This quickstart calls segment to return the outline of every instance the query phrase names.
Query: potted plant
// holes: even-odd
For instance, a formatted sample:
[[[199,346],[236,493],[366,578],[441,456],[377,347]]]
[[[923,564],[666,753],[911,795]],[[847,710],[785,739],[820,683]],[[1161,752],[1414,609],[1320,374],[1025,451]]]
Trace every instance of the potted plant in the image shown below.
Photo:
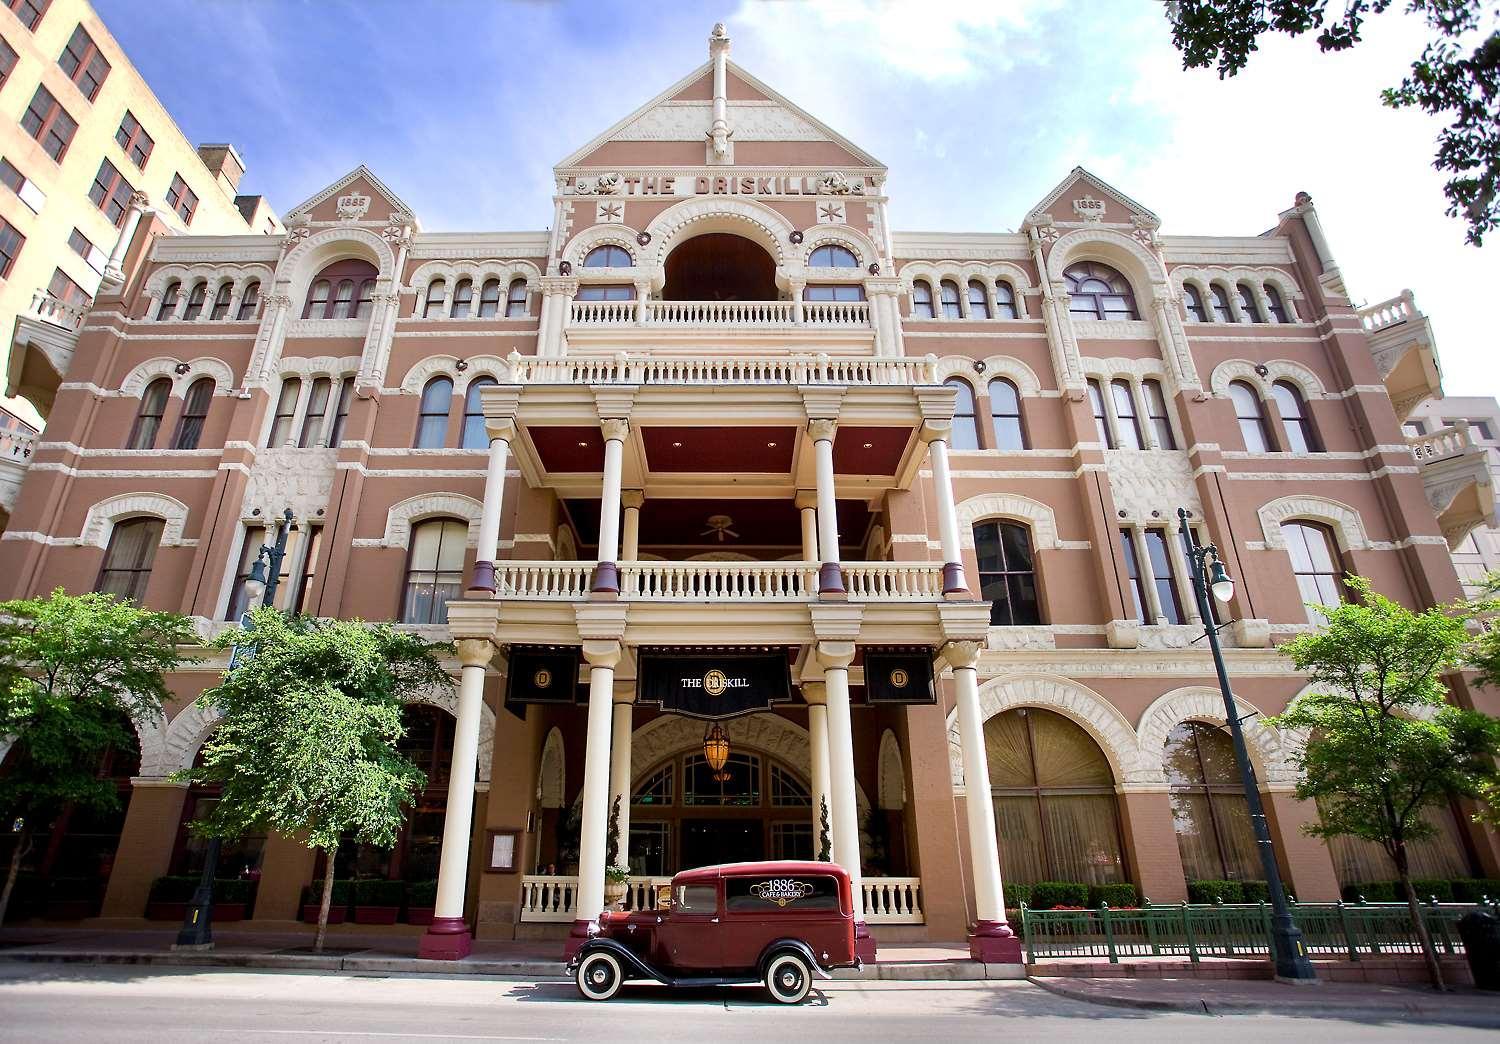
[[[353,918],[354,923],[388,925],[396,923],[405,891],[405,882],[382,879],[361,879],[353,882],[354,903]]]
[[[173,875],[156,879],[149,894],[145,913],[146,919],[181,922],[201,879],[198,875]],[[242,921],[246,916],[256,882],[239,878],[215,879],[213,917],[216,922]]]
[[[607,824],[607,848],[605,862],[605,904],[609,909],[622,910],[629,888],[630,869],[626,866],[618,865],[619,820],[620,816],[621,796],[617,795],[612,803]]]
[[[429,925],[433,919],[437,886],[436,880],[409,882],[406,887],[406,923],[416,925]]]
[[[333,885],[328,923],[335,924],[344,922],[351,897],[352,881],[335,880]],[[318,920],[323,886],[323,880],[316,880],[304,888],[302,900],[302,919],[305,923],[316,924]]]

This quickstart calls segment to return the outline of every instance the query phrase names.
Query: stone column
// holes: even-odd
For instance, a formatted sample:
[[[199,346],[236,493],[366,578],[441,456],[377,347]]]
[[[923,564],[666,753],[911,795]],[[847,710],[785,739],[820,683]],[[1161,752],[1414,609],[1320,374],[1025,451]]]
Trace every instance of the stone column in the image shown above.
[[[1155,903],[1180,902],[1187,898],[1185,878],[1177,840],[1169,790],[1163,783],[1127,784],[1117,787],[1123,816],[1122,827],[1135,875],[1143,896]]]
[[[499,557],[499,538],[506,467],[510,440],[514,434],[514,423],[508,420],[502,424],[490,429],[489,455],[475,563],[469,588],[471,592],[495,593],[495,563]]]
[[[833,837],[832,814],[833,803],[830,797],[829,776],[830,772],[826,686],[824,682],[804,682],[801,687],[803,696],[808,705],[808,727],[809,731],[812,813],[815,856],[820,850],[822,825],[821,810],[827,804],[830,816],[829,833]]]
[[[595,592],[619,593],[617,561],[618,557],[621,501],[621,480],[623,460],[623,442],[629,430],[629,421],[621,418],[609,418],[601,421],[601,429],[605,439],[598,545],[598,561],[591,589]]]
[[[434,916],[419,945],[418,956],[425,959],[456,960],[467,956],[472,950],[472,935],[463,917],[470,855],[480,722],[486,670],[495,651],[492,643],[484,639],[464,639],[456,642],[461,668],[458,702]]]
[[[988,963],[1023,964],[1020,940],[1006,922],[1006,918],[993,807],[989,795],[989,778],[983,731],[983,719],[978,697],[977,664],[982,645],[978,641],[949,641],[942,652],[954,670],[957,719],[960,735],[966,794],[965,804],[976,901],[976,922],[969,936],[971,959]]]
[[[864,920],[859,825],[854,767],[848,672],[856,648],[852,641],[819,641],[817,648],[817,658],[824,668],[827,718],[827,731],[834,861],[846,869],[851,881],[853,909],[856,922],[856,947],[862,959],[873,960],[875,945]]]
[[[802,555],[803,561],[813,563],[819,561],[818,545],[817,498],[816,491],[797,491],[795,502],[800,514]]]
[[[141,192],[136,192],[131,195],[120,233],[108,259],[102,275],[102,288],[114,291],[120,289],[124,282],[123,259],[136,232],[143,213],[149,206],[149,198]]]
[[[616,837],[617,865],[629,867],[629,851],[631,796],[631,745],[633,725],[634,685],[627,685],[622,691],[618,690],[613,693],[613,718],[611,730],[610,779],[610,809],[613,810],[615,802],[619,801],[619,814]]]
[[[934,482],[934,495],[937,503],[941,552],[944,560],[943,571],[943,590],[945,595],[968,596],[962,561],[962,555],[952,483],[948,460],[947,429],[940,429],[928,444]]]
[[[100,915],[107,918],[134,918],[143,917],[151,886],[155,879],[167,873],[188,789],[187,785],[155,777],[134,778],[127,809]]]
[[[639,529],[640,511],[644,501],[644,493],[639,490],[627,490],[622,493],[621,500],[623,515],[620,560],[627,562],[637,561],[639,557]]]
[[[817,492],[817,515],[819,542],[819,593],[844,594],[845,590],[841,573],[837,523],[833,455],[833,441],[836,430],[836,421],[831,419],[814,419],[809,422],[809,431],[814,440]]]
[[[564,955],[568,960],[589,937],[604,906],[606,833],[609,792],[614,668],[622,655],[619,641],[594,641],[584,642],[583,654],[590,666],[589,691],[580,837],[579,880],[575,913]]]

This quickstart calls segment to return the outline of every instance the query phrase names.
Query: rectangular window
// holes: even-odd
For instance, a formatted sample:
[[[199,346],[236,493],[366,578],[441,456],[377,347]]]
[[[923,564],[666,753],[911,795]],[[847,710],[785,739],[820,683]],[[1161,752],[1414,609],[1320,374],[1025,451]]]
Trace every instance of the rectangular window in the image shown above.
[[[96,98],[111,68],[92,39],[80,24],[75,30],[59,58],[58,64],[91,103]]]
[[[86,305],[89,300],[88,293],[59,268],[55,270],[49,283],[48,292],[55,299],[69,305]]]
[[[90,241],[80,229],[74,228],[69,237],[69,246],[92,268],[97,272],[102,273],[107,263],[107,255]]]
[[[1145,594],[1141,574],[1139,558],[1133,531],[1127,528],[1120,531],[1121,545],[1132,597],[1135,618],[1144,623],[1149,623],[1145,608]]]
[[[1152,378],[1142,382],[1146,405],[1147,417],[1159,448],[1168,449],[1177,449],[1163,392],[1160,383]]]
[[[0,182],[8,187],[34,212],[39,212],[46,201],[45,194],[6,158],[0,158]]]
[[[119,227],[122,223],[134,189],[107,158],[102,161],[89,193],[90,198],[95,204],[115,226]]]
[[[310,592],[316,577],[323,527],[319,525],[305,527],[306,536],[302,541],[299,575],[293,603],[293,613],[304,614]]]
[[[1190,573],[1192,568],[1191,564],[1193,555],[1192,548],[1188,536],[1179,530],[1178,535],[1184,561],[1188,563],[1187,567]],[[1210,592],[1207,601],[1209,617],[1209,622],[1217,627],[1219,623],[1217,618],[1218,606],[1217,601]],[[1191,588],[1190,577],[1188,583],[1187,597],[1193,605],[1197,604],[1197,595]],[[1192,535],[1200,547],[1205,543],[1203,533],[1195,528]]]
[[[1098,380],[1090,378],[1087,382],[1088,393],[1099,439],[1102,446],[1111,449],[1115,449],[1115,442],[1111,433],[1100,384]]]
[[[6,40],[0,37],[0,87],[7,81],[18,60],[18,55]]]
[[[0,217],[0,278],[8,278],[15,260],[25,243],[25,238],[7,221]]]
[[[231,588],[224,619],[230,621],[235,621],[250,608],[244,585],[266,536],[266,531],[260,527],[246,526],[245,532],[236,572]]]
[[[1111,382],[1110,388],[1118,423],[1118,434],[1121,447],[1129,449],[1143,449],[1143,443],[1137,416],[1133,393],[1129,381],[1117,379]]]
[[[154,147],[154,142],[131,112],[127,110],[115,137],[117,142],[138,169],[143,169]]]
[[[1169,624],[1181,624],[1185,622],[1182,605],[1179,598],[1165,529],[1147,529],[1145,535],[1145,540],[1153,583],[1160,605],[1162,615]]]
[[[21,125],[55,161],[61,161],[77,129],[77,123],[45,87],[39,85],[21,120]]]
[[[1474,419],[1469,421],[1472,435],[1483,441],[1491,441],[1493,438],[1488,422],[1480,419]]]
[[[180,174],[175,174],[166,196],[167,202],[183,221],[185,225],[190,225],[199,201],[197,196],[188,187]]]
[[[50,0],[6,0],[6,5],[9,9],[27,29],[34,32],[41,20],[50,5]]]

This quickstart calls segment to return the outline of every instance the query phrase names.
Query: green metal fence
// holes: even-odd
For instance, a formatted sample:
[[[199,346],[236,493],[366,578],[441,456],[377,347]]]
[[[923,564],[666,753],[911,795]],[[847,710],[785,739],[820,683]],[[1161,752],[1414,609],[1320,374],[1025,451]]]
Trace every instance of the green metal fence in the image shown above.
[[[1266,958],[1270,957],[1271,907],[1265,902],[1254,904],[1146,905],[1138,909],[1034,910],[1021,906],[1022,933],[1029,963],[1041,958],[1106,957],[1112,963],[1135,957],[1186,957],[1195,963],[1203,957]],[[1362,957],[1420,954],[1420,944],[1405,903],[1337,903],[1329,904],[1292,904],[1292,914],[1311,956],[1359,961]],[[1500,904],[1441,904],[1434,902],[1421,905],[1422,919],[1440,955],[1464,952],[1455,924],[1465,914],[1482,908],[1500,915]]]

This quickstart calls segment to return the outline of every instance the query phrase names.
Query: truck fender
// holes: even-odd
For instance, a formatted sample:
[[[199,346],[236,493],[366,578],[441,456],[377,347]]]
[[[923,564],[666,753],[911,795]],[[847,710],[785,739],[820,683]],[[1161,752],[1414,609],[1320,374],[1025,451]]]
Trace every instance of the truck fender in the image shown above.
[[[757,967],[761,976],[764,977],[767,966],[774,957],[782,953],[792,952],[804,958],[815,976],[824,979],[832,979],[832,975],[826,971],[809,945],[801,939],[791,938],[774,940],[764,948],[757,963]]]
[[[650,966],[635,953],[614,939],[596,937],[585,943],[578,951],[567,967],[570,972],[576,969],[583,959],[591,953],[604,951],[613,955],[620,961],[622,968],[628,976],[646,978],[665,984],[670,982],[669,978]]]

